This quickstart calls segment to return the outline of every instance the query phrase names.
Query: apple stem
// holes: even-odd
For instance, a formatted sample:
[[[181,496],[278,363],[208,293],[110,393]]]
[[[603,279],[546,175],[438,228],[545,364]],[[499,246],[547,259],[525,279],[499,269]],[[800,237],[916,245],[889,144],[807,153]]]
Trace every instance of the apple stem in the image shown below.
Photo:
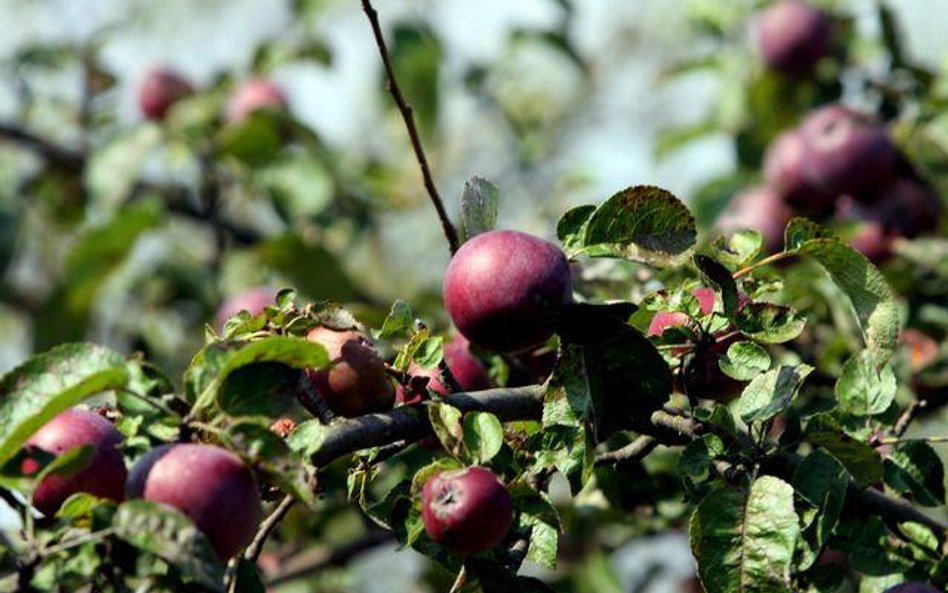
[[[410,138],[411,144],[421,171],[425,187],[439,218],[452,255],[456,252],[460,245],[458,235],[447,214],[440,196],[434,182],[423,146],[414,121],[413,110],[404,97],[397,81],[387,46],[379,23],[378,14],[369,0],[362,0],[362,6],[372,28],[374,36],[385,70],[388,83],[388,89],[403,119]]]
[[[733,279],[737,279],[747,274],[760,267],[771,264],[796,255],[795,252],[782,251],[764,258],[737,271],[732,274]]]

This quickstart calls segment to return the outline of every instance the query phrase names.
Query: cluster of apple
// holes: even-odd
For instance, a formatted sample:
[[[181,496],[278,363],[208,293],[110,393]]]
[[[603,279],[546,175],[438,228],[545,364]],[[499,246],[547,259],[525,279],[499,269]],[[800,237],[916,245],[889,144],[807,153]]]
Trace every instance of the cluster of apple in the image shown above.
[[[249,543],[262,517],[260,490],[250,468],[235,454],[214,445],[189,443],[163,445],[144,454],[128,472],[120,448],[124,437],[109,420],[93,411],[76,408],[60,414],[37,431],[27,442],[28,450],[40,449],[55,456],[79,446],[92,446],[94,455],[84,469],[69,475],[52,474],[44,477],[33,494],[33,505],[46,516],[53,516],[69,496],[81,492],[116,501],[135,497],[172,506],[188,516],[206,536],[221,559],[231,558]],[[471,351],[469,341],[481,348],[510,353],[535,347],[554,335],[561,311],[572,299],[570,270],[564,253],[552,243],[515,231],[491,231],[472,238],[454,255],[444,280],[444,300],[450,316],[461,333],[445,347],[445,362],[462,389],[477,390],[491,385],[485,366]],[[423,521],[429,536],[456,554],[475,554],[495,547],[505,537],[513,518],[511,497],[500,478],[486,468],[474,467],[437,474],[425,484],[422,494]],[[390,409],[396,404],[396,388],[370,338],[359,331],[317,326],[305,338],[325,346],[333,365],[328,369],[310,369],[304,373],[317,395],[335,415],[349,418]],[[242,309],[256,314],[274,300],[270,292],[258,288],[224,304],[219,315],[219,323]],[[449,390],[436,371],[415,370],[429,379],[428,388],[445,395]],[[22,468],[28,475],[39,470],[36,460],[27,458]],[[415,401],[402,394],[403,404]]]
[[[162,121],[176,102],[194,93],[195,89],[191,82],[175,71],[167,68],[154,68],[147,73],[138,91],[138,102],[140,110],[148,120]],[[253,112],[262,109],[287,110],[288,103],[283,91],[268,78],[256,78],[245,82],[234,91],[227,105],[225,118],[228,123],[238,123],[243,121]]]
[[[126,499],[139,498],[171,506],[188,516],[207,537],[213,548],[222,559],[230,558],[249,543],[261,519],[262,505],[258,487],[252,472],[237,455],[217,446],[206,444],[169,444],[153,449],[140,458],[129,473],[119,447],[125,438],[108,419],[93,411],[73,408],[58,415],[32,435],[26,445],[28,456],[38,449],[57,456],[76,447],[89,446],[93,449],[91,459],[83,469],[71,474],[51,474],[44,477],[33,493],[33,506],[46,516],[53,516],[71,494],[84,493],[119,502]],[[35,459],[27,456],[22,465],[24,474],[34,474],[39,468]]]
[[[792,216],[800,215],[823,220],[830,219],[852,228],[851,244],[877,264],[891,257],[893,240],[901,237],[910,238],[937,230],[942,203],[936,191],[917,175],[899,153],[884,124],[872,116],[839,104],[823,107],[807,115],[797,127],[783,132],[774,139],[764,155],[764,185],[748,189],[734,196],[715,224],[718,229],[725,231],[748,228],[760,231],[770,252],[781,250],[783,228]],[[820,59],[827,55],[831,30],[830,21],[824,13],[800,0],[782,0],[763,12],[759,22],[758,41],[761,54],[768,67],[792,75],[810,73]]]

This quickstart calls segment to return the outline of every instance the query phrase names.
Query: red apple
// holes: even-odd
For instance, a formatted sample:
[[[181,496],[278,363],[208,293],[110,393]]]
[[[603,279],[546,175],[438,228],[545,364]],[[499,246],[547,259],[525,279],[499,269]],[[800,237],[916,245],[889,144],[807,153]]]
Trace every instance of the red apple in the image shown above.
[[[218,310],[216,317],[217,327],[222,329],[227,320],[241,311],[246,310],[253,316],[260,314],[266,306],[275,304],[275,299],[276,291],[265,287],[255,287],[234,296],[224,301]]]
[[[148,72],[139,89],[138,100],[140,110],[146,118],[153,120],[163,120],[172,105],[182,98],[192,94],[194,90],[193,86],[179,74],[171,70],[162,68],[155,68]]]
[[[226,120],[230,122],[240,122],[244,120],[252,113],[261,109],[286,110],[288,106],[286,96],[280,88],[269,79],[257,78],[246,82],[235,91],[228,104]]]
[[[766,64],[773,69],[790,74],[802,74],[810,72],[818,61],[829,52],[831,28],[829,19],[823,12],[801,0],[780,0],[767,9],[760,17],[758,35],[758,45]]]
[[[486,368],[482,362],[470,351],[470,344],[463,336],[457,335],[444,346],[444,360],[461,389],[465,391],[476,391],[490,388],[492,384]],[[423,369],[412,363],[409,373],[416,376],[429,377],[428,388],[441,395],[448,395],[449,391],[447,386],[441,380],[439,368]],[[418,396],[406,397],[405,387],[399,384],[396,388],[396,401],[406,404],[416,403],[422,399]]]
[[[127,473],[122,454],[118,448],[125,438],[108,420],[93,412],[80,409],[70,409],[53,418],[26,441],[27,448],[37,448],[56,456],[80,446],[91,445],[94,449],[92,458],[87,466],[75,473],[67,475],[49,475],[42,480],[35,491],[33,501],[35,507],[48,517],[54,515],[66,499],[73,494],[82,492],[121,502],[124,497],[124,486]],[[23,464],[25,473],[32,473],[37,470],[35,461],[29,460]]]
[[[503,230],[496,230],[477,235],[465,243],[452,258],[444,277],[443,294],[446,309],[458,331],[474,344],[489,350],[504,352],[518,352],[540,345],[554,334],[561,311],[572,299],[572,286],[569,266],[563,251],[554,244],[522,232]]]
[[[307,376],[318,394],[335,414],[349,418],[391,409],[395,400],[395,389],[386,371],[383,361],[368,338],[356,330],[338,331],[323,326],[311,330],[307,335],[308,340],[322,344],[326,349],[332,364],[331,368],[306,371]]]
[[[497,546],[505,538],[513,519],[513,509],[510,495],[498,476],[486,469],[479,467],[472,467],[463,469],[443,472],[430,479],[422,489],[422,515],[426,532],[435,541],[451,552],[464,555],[481,553]]]
[[[689,316],[682,312],[675,312],[659,311],[652,319],[647,330],[646,335],[651,336],[661,336],[667,328],[686,326],[690,321]],[[713,312],[716,300],[716,296],[715,292],[712,288],[704,287],[692,289],[692,293],[698,301],[700,311],[702,315],[708,315]]]
[[[128,477],[126,492],[128,499],[141,498],[173,507],[189,517],[206,536],[221,559],[226,560],[234,556],[250,542],[261,520],[262,508],[258,486],[251,471],[238,456],[222,448],[205,444],[175,444],[161,446],[148,452],[136,463]]]
[[[801,124],[800,130],[808,149],[806,153],[806,174],[812,185],[834,195],[848,194],[858,198],[865,195],[870,195],[894,176],[897,157],[897,151],[884,126],[874,118],[839,104],[824,107],[808,115]]]
[[[735,379],[725,374],[720,368],[720,358],[726,356],[728,348],[733,344],[741,340],[741,336],[736,334],[724,339],[716,339],[714,343],[705,348],[696,348],[693,357],[688,361],[679,378],[679,385],[683,392],[692,397],[717,401],[728,401],[741,393],[746,383]]]
[[[716,221],[714,227],[720,232],[732,232],[743,229],[758,231],[762,237],[765,250],[769,253],[776,253],[783,249],[785,227],[793,215],[793,211],[784,201],[779,193],[765,185],[748,189],[734,196]]]
[[[809,146],[804,136],[798,129],[784,131],[776,137],[766,150],[763,164],[764,176],[767,183],[790,207],[800,209],[808,213],[822,214],[831,209],[835,195],[823,187],[813,183],[808,173],[809,162],[811,158]]]

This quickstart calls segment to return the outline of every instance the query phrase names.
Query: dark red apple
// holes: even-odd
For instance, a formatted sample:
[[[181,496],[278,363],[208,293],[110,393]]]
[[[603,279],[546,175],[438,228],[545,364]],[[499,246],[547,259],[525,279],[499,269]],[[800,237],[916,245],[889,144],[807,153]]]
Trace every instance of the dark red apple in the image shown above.
[[[444,345],[444,360],[461,389],[465,391],[476,391],[490,388],[492,384],[486,368],[482,362],[471,352],[469,343],[462,335],[457,335]],[[412,363],[409,373],[415,376],[429,377],[428,388],[441,395],[448,395],[449,389],[441,380],[439,368],[423,369]],[[396,401],[406,404],[415,403],[423,399],[417,395],[406,397],[406,389],[399,384],[396,388]]]
[[[831,210],[835,195],[825,188],[814,183],[808,173],[808,164],[811,157],[809,146],[803,134],[797,128],[783,132],[774,139],[765,151],[763,166],[764,176],[768,186],[772,188],[790,207],[802,210],[806,213],[821,214]]]
[[[831,29],[830,22],[826,14],[801,0],[780,0],[764,11],[760,18],[758,34],[758,45],[766,64],[773,69],[790,74],[804,74],[810,72],[818,61],[829,52]]]
[[[693,357],[687,362],[678,379],[679,385],[683,392],[692,397],[717,401],[728,401],[741,393],[746,383],[735,379],[727,375],[720,368],[720,358],[726,355],[729,347],[743,338],[736,334],[724,339],[717,339],[710,345],[696,347]]]
[[[652,319],[647,330],[646,335],[651,336],[660,336],[668,329],[672,327],[679,327],[688,325],[690,318],[686,313],[680,312],[675,312],[659,311]],[[715,292],[712,288],[704,287],[692,289],[692,293],[698,301],[700,311],[702,315],[708,315],[713,312],[716,300],[716,296]]]
[[[479,467],[470,467],[465,469],[443,472],[430,479],[422,489],[422,515],[426,532],[434,540],[453,553],[465,555],[481,553],[497,546],[505,538],[513,519],[513,509],[510,495],[501,480],[489,470]]]
[[[562,250],[554,244],[522,232],[506,230],[496,230],[477,235],[461,246],[449,264],[443,281],[443,296],[446,309],[455,326],[471,343],[486,349],[501,352],[517,352],[538,346],[554,334],[559,317],[565,305],[572,301],[572,287],[569,264]]]
[[[138,100],[140,110],[145,117],[152,120],[163,120],[172,105],[182,98],[192,94],[194,89],[190,82],[173,70],[162,68],[154,68],[148,72],[139,89]]]
[[[275,299],[276,291],[265,287],[255,287],[234,296],[224,301],[218,310],[216,317],[217,327],[222,329],[227,320],[241,311],[245,310],[254,316],[262,312],[266,306],[275,304]]]
[[[779,193],[765,185],[748,189],[735,195],[715,222],[715,229],[720,232],[732,232],[743,229],[758,231],[761,234],[765,250],[769,253],[776,253],[783,249],[785,227],[793,215],[793,211],[784,201]]]
[[[884,125],[872,117],[839,104],[835,104],[818,109],[807,116],[801,124],[800,131],[807,148],[805,155],[805,173],[812,185],[834,195],[848,194],[857,198],[870,195],[889,182],[894,175],[897,158],[897,151]]]
[[[235,91],[228,104],[227,111],[227,121],[232,122],[240,122],[244,120],[252,113],[261,109],[286,110],[288,106],[286,96],[280,88],[270,80],[265,78],[257,78],[246,82]]]
[[[395,400],[395,389],[385,369],[384,362],[368,338],[355,330],[337,331],[320,325],[307,333],[307,339],[321,344],[326,348],[332,364],[331,368],[318,370],[307,370],[306,374],[317,393],[335,414],[349,418],[391,409]]]
[[[885,593],[940,593],[940,590],[929,584],[918,582],[907,582],[895,586],[885,590]]]
[[[80,409],[70,409],[54,417],[27,440],[27,448],[37,448],[56,456],[80,446],[91,445],[94,449],[92,458],[87,466],[75,473],[67,475],[49,475],[42,480],[35,491],[33,501],[35,507],[48,517],[54,515],[66,499],[73,494],[82,492],[121,502],[124,497],[124,488],[127,472],[122,454],[118,448],[125,438],[106,418],[93,412]],[[26,461],[24,465],[24,473],[36,472],[36,461]]]
[[[219,557],[225,561],[235,555],[250,542],[261,520],[262,508],[258,486],[251,471],[238,456],[222,448],[205,444],[175,444],[158,447],[145,454],[133,467],[126,484],[126,495],[129,499],[140,498],[173,507],[189,517],[207,537]]]

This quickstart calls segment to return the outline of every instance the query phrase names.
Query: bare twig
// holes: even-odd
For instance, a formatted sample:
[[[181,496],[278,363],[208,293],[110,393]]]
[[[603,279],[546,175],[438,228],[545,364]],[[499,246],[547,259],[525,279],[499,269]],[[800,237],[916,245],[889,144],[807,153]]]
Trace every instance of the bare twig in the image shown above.
[[[5,139],[15,143],[35,153],[50,162],[57,165],[66,170],[76,173],[81,172],[85,165],[86,157],[82,152],[63,147],[12,124],[6,123],[0,123],[0,139]]]
[[[447,214],[440,196],[435,185],[414,119],[413,110],[406,100],[398,84],[387,46],[380,25],[377,12],[369,0],[362,0],[362,7],[369,20],[384,67],[388,83],[388,89],[405,123],[413,149],[421,171],[426,190],[436,210],[452,254],[456,252],[459,246],[458,235]]]
[[[253,539],[244,552],[244,558],[252,562],[256,562],[269,535],[283,519],[295,503],[294,497],[290,495],[286,495],[274,510],[260,525]]]
[[[898,418],[893,429],[893,434],[897,437],[902,437],[908,429],[911,423],[926,406],[928,402],[925,400],[913,400],[907,407]]]
[[[629,461],[640,459],[646,456],[660,444],[658,440],[654,437],[646,435],[642,435],[637,438],[627,445],[619,449],[601,454],[597,456],[596,461],[597,465],[615,465]]]

